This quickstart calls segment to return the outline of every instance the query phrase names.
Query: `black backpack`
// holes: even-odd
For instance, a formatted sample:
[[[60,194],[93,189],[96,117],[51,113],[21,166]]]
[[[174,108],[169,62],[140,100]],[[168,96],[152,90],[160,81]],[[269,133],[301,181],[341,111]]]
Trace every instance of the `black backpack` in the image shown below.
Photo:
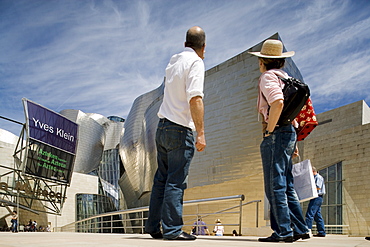
[[[310,91],[308,85],[293,77],[285,78],[279,77],[285,85],[283,89],[282,89],[284,97],[284,104],[283,109],[277,124],[281,126],[287,125],[291,123],[296,117],[299,113],[309,97],[310,97]]]

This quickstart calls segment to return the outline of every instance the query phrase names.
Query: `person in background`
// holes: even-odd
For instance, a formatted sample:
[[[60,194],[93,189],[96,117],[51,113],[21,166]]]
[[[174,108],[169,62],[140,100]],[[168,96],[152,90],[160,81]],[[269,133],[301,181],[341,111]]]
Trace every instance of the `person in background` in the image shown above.
[[[30,230],[31,232],[32,226],[32,222],[33,222],[31,218],[25,228],[25,231],[29,232]]]
[[[202,219],[201,217],[198,217],[198,219],[194,224],[192,228],[193,229],[192,233],[195,235],[210,235],[210,233],[206,224]]]
[[[264,178],[265,193],[270,205],[270,217],[271,227],[273,234],[266,238],[259,238],[258,241],[263,242],[293,242],[300,239],[306,239],[310,238],[309,231],[306,225],[297,195],[294,189],[293,183],[292,166],[292,157],[296,149],[296,142],[297,138],[294,126],[290,123],[286,125],[277,125],[279,119],[283,108],[284,100],[282,89],[285,85],[279,77],[288,78],[289,76],[283,69],[285,62],[285,58],[295,55],[293,51],[283,53],[283,43],[279,40],[268,39],[264,42],[260,52],[248,52],[258,57],[259,69],[261,73],[258,86],[259,90],[257,108],[263,119],[262,125],[263,133],[263,140],[260,146]]]
[[[309,229],[312,229],[313,221],[314,220],[315,220],[317,228],[318,234],[312,236],[319,237],[325,237],[326,235],[324,221],[321,212],[321,206],[323,202],[323,197],[326,193],[325,188],[324,178],[318,173],[316,167],[312,167],[312,170],[318,194],[318,197],[310,200],[306,213],[306,223]]]
[[[11,228],[12,226],[12,231],[13,233],[17,233],[18,231],[18,218],[17,211],[13,211],[12,213],[12,217],[11,221],[12,225]]]
[[[214,231],[216,236],[223,236],[224,230],[224,226],[221,225],[221,220],[219,219],[218,218],[215,222],[216,224],[213,231]]]
[[[203,94],[205,71],[205,67],[203,62],[205,50],[205,33],[202,28],[195,26],[187,31],[184,51],[178,54],[172,56],[166,70],[163,101],[157,114],[160,119],[158,125],[156,135],[157,159],[158,167],[156,172],[154,178],[150,201],[148,218],[146,222],[145,231],[151,235],[154,239],[177,240],[196,240],[195,236],[182,231],[183,221],[182,216],[184,191],[187,187],[187,181],[190,164],[194,155],[195,149],[199,152],[204,151],[206,145],[204,125],[204,115]],[[160,223],[162,223],[163,234],[160,230]],[[193,131],[196,131],[195,142]]]
[[[31,231],[36,232],[37,230],[37,222],[35,219],[32,223]]]

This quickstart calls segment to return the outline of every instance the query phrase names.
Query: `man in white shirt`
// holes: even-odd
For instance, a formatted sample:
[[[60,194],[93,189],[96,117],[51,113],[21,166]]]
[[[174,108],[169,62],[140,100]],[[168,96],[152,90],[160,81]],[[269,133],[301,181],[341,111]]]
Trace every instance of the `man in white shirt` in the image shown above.
[[[182,231],[183,220],[182,219],[183,197],[184,191],[187,186],[187,178],[190,165],[195,149],[200,152],[204,150],[206,144],[204,130],[204,114],[203,95],[205,69],[203,64],[205,45],[205,33],[200,27],[196,26],[191,28],[187,31],[184,51],[178,54],[173,55],[166,69],[166,76],[163,101],[158,113],[160,119],[157,130],[156,135],[157,156],[158,168],[154,177],[154,181],[151,195],[148,219],[146,223],[145,231],[156,239],[164,238],[166,240],[194,240],[197,238]],[[194,142],[193,131],[195,130],[197,134]],[[160,230],[160,223],[162,223],[163,234]]]

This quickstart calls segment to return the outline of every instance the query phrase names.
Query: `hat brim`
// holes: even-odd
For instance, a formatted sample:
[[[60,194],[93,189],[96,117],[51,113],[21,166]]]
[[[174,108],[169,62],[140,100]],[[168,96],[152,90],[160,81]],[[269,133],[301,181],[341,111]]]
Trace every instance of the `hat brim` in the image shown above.
[[[279,56],[274,56],[264,55],[259,52],[247,52],[258,57],[267,58],[284,58],[291,57],[295,55],[295,52],[293,51],[289,51],[291,52],[285,52],[283,53]]]

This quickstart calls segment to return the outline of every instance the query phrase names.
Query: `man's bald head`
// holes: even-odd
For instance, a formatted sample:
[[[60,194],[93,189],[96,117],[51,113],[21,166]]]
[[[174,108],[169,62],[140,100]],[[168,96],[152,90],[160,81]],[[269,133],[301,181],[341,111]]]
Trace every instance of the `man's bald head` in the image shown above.
[[[202,49],[205,45],[205,39],[206,39],[204,30],[198,26],[194,26],[187,31],[186,38],[185,47],[189,47],[195,49],[193,50],[198,50]]]

